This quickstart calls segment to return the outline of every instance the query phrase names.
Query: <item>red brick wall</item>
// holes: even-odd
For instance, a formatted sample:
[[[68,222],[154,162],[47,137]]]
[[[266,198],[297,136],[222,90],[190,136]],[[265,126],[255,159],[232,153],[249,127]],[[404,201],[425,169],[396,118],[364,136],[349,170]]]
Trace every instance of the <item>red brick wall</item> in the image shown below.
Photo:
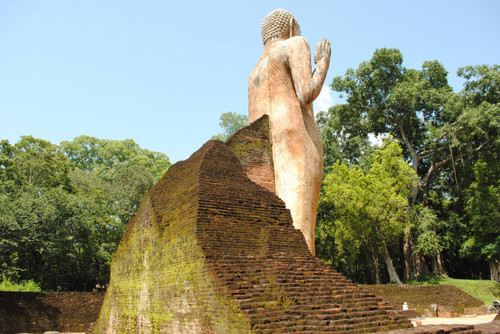
[[[254,182],[262,186],[275,194],[275,179],[272,152],[272,148],[270,140],[269,117],[265,115],[248,126],[238,131],[226,141],[228,147],[236,156],[239,160],[247,176]]]
[[[70,292],[0,292],[0,333],[10,334],[23,332],[40,333],[47,331],[72,332],[87,332],[93,323],[97,320],[100,308],[104,297],[104,293]]]

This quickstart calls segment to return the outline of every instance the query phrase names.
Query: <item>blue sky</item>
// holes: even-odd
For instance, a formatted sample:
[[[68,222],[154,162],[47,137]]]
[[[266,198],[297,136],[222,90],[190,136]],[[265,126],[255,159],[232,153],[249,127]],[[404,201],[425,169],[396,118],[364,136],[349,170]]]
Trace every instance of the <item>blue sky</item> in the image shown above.
[[[218,116],[227,111],[247,114],[247,80],[263,49],[260,36],[260,24],[267,13],[277,8],[285,8],[295,15],[313,50],[320,39],[325,37],[332,42],[332,60],[325,84],[330,84],[334,76],[343,75],[348,68],[357,68],[360,62],[370,59],[375,49],[384,47],[401,49],[407,68],[420,68],[425,60],[439,60],[449,72],[449,80],[456,92],[462,88],[462,81],[455,76],[460,66],[483,64],[498,64],[500,55],[500,1],[489,0],[359,1],[232,1],[108,1],[2,0],[0,4],[0,138],[16,143],[22,135],[32,135],[58,144],[83,134],[105,139],[134,139],[141,147],[167,154],[173,162],[186,159],[214,134],[220,132]],[[333,93],[326,90],[316,102],[316,111],[340,102]]]

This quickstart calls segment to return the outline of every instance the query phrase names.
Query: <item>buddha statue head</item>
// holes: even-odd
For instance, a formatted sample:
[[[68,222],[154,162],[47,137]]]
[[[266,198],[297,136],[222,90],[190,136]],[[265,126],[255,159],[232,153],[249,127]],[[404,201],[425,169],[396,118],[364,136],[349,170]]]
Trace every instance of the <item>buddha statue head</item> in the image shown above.
[[[262,23],[261,30],[263,43],[265,46],[267,42],[277,39],[286,39],[295,36],[300,36],[300,27],[297,21],[291,13],[283,9],[276,9],[268,14],[264,19]]]

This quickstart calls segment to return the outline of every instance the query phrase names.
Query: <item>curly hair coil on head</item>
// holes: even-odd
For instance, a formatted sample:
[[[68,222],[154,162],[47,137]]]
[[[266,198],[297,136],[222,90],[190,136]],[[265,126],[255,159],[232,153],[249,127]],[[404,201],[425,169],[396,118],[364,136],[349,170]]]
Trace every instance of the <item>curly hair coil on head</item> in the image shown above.
[[[264,19],[261,26],[261,33],[264,46],[268,41],[278,38],[287,38],[290,34],[290,30],[291,22],[293,22],[295,31],[300,32],[300,27],[298,23],[294,17],[291,13],[283,9],[276,9],[268,14]]]

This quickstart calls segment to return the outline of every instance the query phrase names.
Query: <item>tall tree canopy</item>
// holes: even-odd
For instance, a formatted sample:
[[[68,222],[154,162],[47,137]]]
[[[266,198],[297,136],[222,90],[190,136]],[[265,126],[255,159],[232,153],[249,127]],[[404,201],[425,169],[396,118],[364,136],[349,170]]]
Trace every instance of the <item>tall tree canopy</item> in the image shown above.
[[[371,155],[370,168],[366,173],[357,165],[349,167],[337,161],[332,167],[331,172],[325,177],[322,200],[332,208],[334,214],[328,219],[321,219],[319,226],[323,234],[335,233],[334,239],[336,243],[337,260],[346,263],[354,256],[358,255],[361,248],[367,248],[371,253],[375,268],[376,282],[380,283],[378,257],[383,257],[391,282],[402,283],[394,267],[390,249],[398,245],[406,226],[408,211],[408,197],[413,186],[416,181],[416,176],[412,169],[404,162],[401,149],[396,141],[387,141],[383,149],[375,150]]]
[[[126,224],[136,211],[144,194],[170,165],[167,155],[142,149],[131,140],[117,141],[81,136],[70,142],[63,142],[60,147],[43,140],[31,137],[23,137],[14,146],[5,140],[0,143],[0,273],[13,280],[33,280],[41,284],[43,289],[56,290],[91,290],[97,283],[106,284],[109,279],[109,267],[111,258],[120,240]]]
[[[335,77],[331,87],[347,97],[347,103],[341,107],[334,108],[335,118],[343,120],[344,133],[354,136],[373,134],[392,134],[403,146],[405,155],[420,178],[420,182],[414,187],[411,203],[415,203],[421,189],[425,189],[423,196],[427,198],[432,177],[445,165],[452,163],[458,150],[463,157],[485,149],[491,149],[498,139],[498,123],[490,124],[490,120],[498,118],[498,66],[487,66],[469,67],[461,69],[458,74],[467,79],[464,91],[457,95],[453,93],[447,81],[447,72],[438,61],[425,61],[421,70],[407,69],[403,66],[403,55],[396,49],[377,49],[370,61],[363,62],[357,70],[349,69],[344,77]]]
[[[486,65],[470,66],[459,69],[458,75],[465,79],[464,89],[457,93],[453,92],[447,81],[447,70],[437,61],[425,61],[420,69],[409,69],[404,66],[402,53],[396,49],[377,49],[370,60],[362,62],[357,69],[348,69],[345,75],[334,78],[331,87],[345,98],[346,103],[332,107],[327,113],[320,113],[317,117],[324,144],[326,175],[331,170],[336,160],[352,165],[360,165],[364,172],[368,170],[367,157],[373,149],[369,140],[371,135],[393,136],[403,148],[403,155],[418,177],[418,182],[414,182],[409,198],[409,218],[402,243],[404,278],[409,279],[430,271],[437,273],[445,273],[445,257],[450,263],[449,272],[459,274],[460,270],[456,270],[461,260],[479,255],[490,262],[491,272],[498,274],[498,256],[496,252],[496,238],[500,233],[498,221],[498,190],[499,170],[498,166],[500,109],[500,73],[498,65]],[[320,204],[319,219],[327,217],[328,204]],[[482,269],[476,264],[469,267],[468,276]]]

